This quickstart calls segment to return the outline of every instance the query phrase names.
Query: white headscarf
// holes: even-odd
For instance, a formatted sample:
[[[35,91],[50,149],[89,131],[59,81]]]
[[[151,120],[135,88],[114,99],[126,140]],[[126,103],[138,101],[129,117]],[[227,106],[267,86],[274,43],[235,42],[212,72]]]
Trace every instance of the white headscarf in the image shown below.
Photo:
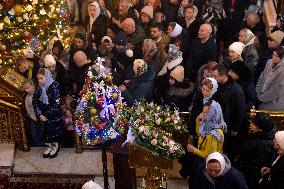
[[[207,79],[211,81],[212,85],[213,85],[212,90],[209,97],[204,97],[203,100],[203,104],[204,104],[210,100],[215,93],[216,93],[218,89],[218,85],[217,81],[213,78],[211,77],[207,77],[209,78],[205,78],[203,81]]]
[[[89,28],[91,32],[92,26],[94,22],[99,16],[100,12],[100,8],[97,2],[95,0],[94,2],[90,3],[88,7],[88,12],[90,19],[90,28]],[[90,6],[95,6],[96,12],[96,13],[95,17],[91,17],[90,14]]]
[[[276,131],[275,138],[275,139],[279,145],[282,151],[284,151],[284,131],[278,131],[277,133]]]
[[[172,33],[171,32],[171,37],[176,37],[180,35],[182,31],[182,27],[177,23],[176,23],[175,27]]]
[[[222,154],[221,154],[218,152],[214,152],[210,154],[209,154],[207,158],[206,159],[206,168],[208,168],[207,165],[208,167],[208,163],[210,160],[214,160],[213,159],[218,161],[220,163],[221,167],[221,169],[218,175],[216,176],[220,176],[224,171],[226,166],[226,161]]]
[[[85,183],[82,187],[82,189],[103,189],[101,186],[93,181],[89,181]]]

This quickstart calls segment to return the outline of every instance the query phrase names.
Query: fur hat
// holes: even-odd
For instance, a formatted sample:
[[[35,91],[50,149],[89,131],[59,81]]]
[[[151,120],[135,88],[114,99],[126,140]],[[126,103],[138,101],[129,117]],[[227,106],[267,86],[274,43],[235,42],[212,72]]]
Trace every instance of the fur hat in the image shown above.
[[[133,64],[133,70],[136,76],[137,76],[143,73],[147,70],[147,65],[143,59],[136,59]]]
[[[233,43],[229,46],[229,50],[233,51],[239,55],[241,56],[243,50],[245,46],[243,43],[239,42],[235,42]]]
[[[56,65],[56,62],[54,58],[51,54],[47,54],[49,55],[46,55],[44,59],[44,63],[45,67],[50,67],[48,66]]]
[[[184,78],[184,70],[183,66],[177,66],[175,69],[170,72],[170,76],[176,80],[180,82],[183,82]]]
[[[278,131],[277,133],[276,131],[275,138],[275,139],[279,145],[282,151],[284,151],[284,131]]]
[[[258,128],[262,129],[262,130],[267,132],[273,130],[275,127],[274,121],[272,119],[269,114],[263,112],[259,112],[259,114],[258,112],[252,121],[252,123],[254,123]]]
[[[207,158],[206,159],[206,169],[208,165],[208,163],[209,161],[215,159],[213,160],[217,160],[220,163],[221,167],[220,173],[217,175],[219,176],[224,172],[226,165],[226,161],[224,157],[221,153],[217,152],[212,152],[214,153],[209,154]]]
[[[154,11],[152,6],[146,6],[142,8],[141,13],[144,13],[150,17],[150,19],[153,19],[153,13]]]
[[[270,34],[269,37],[270,38],[274,40],[279,44],[281,44],[281,43],[283,40],[284,36],[284,32],[279,30],[277,31],[276,31]]]
[[[101,186],[93,181],[89,181],[85,183],[82,187],[82,189],[103,189]]]

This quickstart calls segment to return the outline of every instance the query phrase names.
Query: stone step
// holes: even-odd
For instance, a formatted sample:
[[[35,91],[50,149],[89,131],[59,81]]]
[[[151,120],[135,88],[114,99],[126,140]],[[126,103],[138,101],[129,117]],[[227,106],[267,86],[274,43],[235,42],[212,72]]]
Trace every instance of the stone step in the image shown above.
[[[11,167],[13,165],[14,153],[15,146],[14,144],[4,143],[2,144],[0,144],[0,167]]]

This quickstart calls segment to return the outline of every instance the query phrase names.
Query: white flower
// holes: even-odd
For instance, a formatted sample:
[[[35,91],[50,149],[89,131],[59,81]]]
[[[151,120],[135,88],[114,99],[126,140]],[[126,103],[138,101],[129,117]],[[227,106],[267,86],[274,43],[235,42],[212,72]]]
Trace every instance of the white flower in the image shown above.
[[[145,127],[144,126],[140,126],[139,128],[139,132],[142,133],[145,129]]]
[[[159,111],[160,110],[160,106],[157,106],[157,111]]]
[[[156,124],[159,125],[161,124],[161,119],[160,118],[156,120]]]
[[[15,15],[15,12],[13,8],[9,11],[7,12],[11,15]]]
[[[22,17],[17,17],[17,21],[20,23],[24,21],[23,20]]]
[[[129,57],[133,57],[133,51],[129,49],[126,51],[126,55]]]
[[[144,108],[142,106],[141,108],[141,112],[144,112]]]
[[[169,147],[173,147],[175,144],[176,143],[172,140],[171,139],[168,143]]]
[[[42,15],[46,15],[47,14],[44,8],[41,9],[39,14]]]
[[[171,120],[168,116],[164,122],[169,122]]]
[[[177,124],[178,122],[178,120],[176,118],[174,121],[174,124]]]
[[[3,30],[4,23],[0,23],[0,30]]]
[[[28,13],[24,13],[23,16],[24,19],[28,21],[30,20]]]
[[[175,126],[176,130],[180,130],[181,128],[181,126],[176,126],[176,128]]]
[[[33,7],[31,5],[27,5],[26,8],[27,11],[29,12],[33,10]]]

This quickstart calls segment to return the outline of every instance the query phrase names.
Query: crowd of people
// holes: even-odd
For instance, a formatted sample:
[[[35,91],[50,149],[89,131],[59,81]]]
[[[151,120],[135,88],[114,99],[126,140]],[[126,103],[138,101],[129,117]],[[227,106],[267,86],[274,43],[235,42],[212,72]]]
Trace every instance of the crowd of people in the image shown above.
[[[132,106],[134,102],[143,99],[172,107],[178,107],[180,111],[190,111],[189,131],[194,143],[187,145],[187,154],[179,160],[182,166],[180,173],[184,178],[188,178],[192,188],[259,188],[260,184],[271,182],[274,189],[280,188],[284,178],[284,135],[282,130],[276,133],[276,127],[268,114],[259,113],[251,123],[248,120],[247,113],[252,106],[265,110],[284,111],[284,40],[284,15],[278,14],[276,25],[268,36],[262,18],[263,1],[235,0],[222,1],[218,0],[148,0],[141,6],[135,5],[129,0],[119,0],[117,11],[111,12],[106,9],[104,0],[88,2],[88,15],[83,25],[84,29],[74,35],[74,40],[68,49],[63,46],[61,41],[56,37],[50,38],[46,49],[39,58],[31,50],[27,50],[16,59],[16,67],[23,76],[29,78],[24,84],[24,88],[27,93],[25,103],[29,119],[29,124],[32,141],[35,146],[46,146],[43,157],[55,158],[59,150],[59,143],[64,131],[64,122],[70,120],[70,111],[62,110],[62,101],[69,108],[71,100],[76,101],[83,86],[89,67],[100,57],[104,58],[103,66],[112,71],[113,83],[117,85],[127,105]],[[126,181],[126,189],[130,186]],[[269,179],[265,176],[270,173]]]

